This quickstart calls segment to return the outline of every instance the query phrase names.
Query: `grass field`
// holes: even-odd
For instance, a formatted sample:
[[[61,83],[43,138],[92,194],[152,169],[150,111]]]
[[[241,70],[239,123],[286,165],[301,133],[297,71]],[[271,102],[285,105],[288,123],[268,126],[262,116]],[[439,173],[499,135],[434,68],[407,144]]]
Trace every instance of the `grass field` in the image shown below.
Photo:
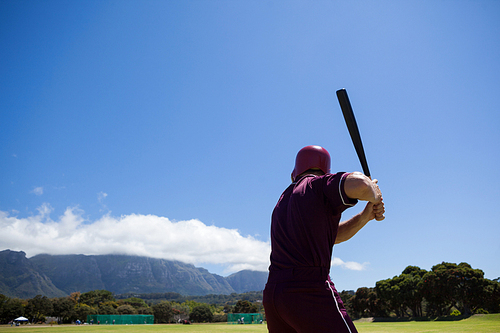
[[[87,325],[82,325],[78,326],[72,325],[51,326],[47,325],[25,325],[18,327],[7,325],[0,326],[0,332],[11,332],[19,330],[25,333],[32,333],[39,332],[43,333],[100,332],[136,333],[143,332],[175,332],[192,333],[203,332],[212,333],[216,332],[221,333],[243,332],[254,333],[258,333],[267,332],[266,325],[231,325],[217,323],[219,324],[168,325],[133,325],[128,326],[96,325],[91,326]],[[422,322],[418,321],[406,322],[355,322],[356,327],[360,333],[445,333],[496,333],[500,332],[500,314],[492,314],[490,315],[477,315],[470,318],[459,321],[428,321]]]

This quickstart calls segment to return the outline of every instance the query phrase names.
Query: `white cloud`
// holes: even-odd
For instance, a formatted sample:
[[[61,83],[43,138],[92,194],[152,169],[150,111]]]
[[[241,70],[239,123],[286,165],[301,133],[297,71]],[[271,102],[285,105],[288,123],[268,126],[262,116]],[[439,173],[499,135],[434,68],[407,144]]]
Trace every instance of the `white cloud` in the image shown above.
[[[102,202],[108,195],[107,193],[106,193],[101,191],[101,192],[98,193],[98,200],[101,204]]]
[[[36,187],[29,193],[34,193],[35,195],[39,196],[43,194],[43,187]]]
[[[331,262],[331,267],[339,266],[345,269],[360,271],[365,270],[369,263],[366,262],[361,264],[361,263],[354,262],[350,261],[349,262],[345,262],[339,258],[333,256],[333,260]]]
[[[98,193],[98,201],[101,206],[100,212],[102,212],[109,209],[107,207],[104,203],[104,199],[109,195],[106,193],[101,191],[101,192]]]
[[[0,240],[0,248],[26,252],[28,257],[43,253],[52,254],[81,254],[90,255],[113,254],[126,254],[181,261],[204,267],[204,264],[216,265],[224,269],[222,274],[228,274],[245,269],[267,271],[269,265],[270,245],[251,236],[243,236],[236,230],[207,225],[198,220],[172,221],[165,217],[133,214],[113,217],[109,213],[94,221],[85,220],[83,211],[75,207],[70,207],[55,221],[50,218],[53,208],[45,202],[38,210],[38,215],[22,218],[11,216],[6,212],[0,211],[0,229],[2,233]],[[332,267],[339,266],[345,269],[360,271],[365,269],[368,263],[345,262],[335,256],[332,261]]]
[[[256,239],[250,236],[243,236],[237,230],[208,226],[196,219],[175,222],[163,217],[152,215],[126,215],[119,217],[106,215],[95,221],[87,221],[83,218],[84,212],[76,208],[67,208],[64,214],[56,222],[49,217],[52,210],[50,204],[43,204],[38,210],[38,215],[25,218],[12,217],[6,212],[0,211],[0,227],[2,234],[0,241],[0,248],[27,252],[28,257],[41,253],[56,254],[84,254],[88,255],[107,254],[125,254],[177,260],[202,266],[203,263],[221,265],[225,268],[224,273],[228,274],[243,269],[266,271],[269,264],[270,244]]]

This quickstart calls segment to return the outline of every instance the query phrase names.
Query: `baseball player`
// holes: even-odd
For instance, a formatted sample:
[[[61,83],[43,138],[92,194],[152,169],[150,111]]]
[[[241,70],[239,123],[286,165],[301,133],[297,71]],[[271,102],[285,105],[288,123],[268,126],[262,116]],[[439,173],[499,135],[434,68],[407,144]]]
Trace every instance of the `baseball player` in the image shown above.
[[[372,180],[359,172],[330,174],[330,156],[326,149],[319,146],[308,146],[301,149],[296,156],[295,167],[292,173],[292,183],[281,195],[272,213],[271,232],[271,262],[263,300],[269,333],[304,332],[318,332],[352,333],[357,332],[343,305],[342,301],[329,275],[333,246],[349,239],[372,219],[383,220],[385,210],[381,192],[377,184],[377,180]],[[359,200],[368,201],[362,212],[346,221],[340,222],[342,212],[356,204]]]

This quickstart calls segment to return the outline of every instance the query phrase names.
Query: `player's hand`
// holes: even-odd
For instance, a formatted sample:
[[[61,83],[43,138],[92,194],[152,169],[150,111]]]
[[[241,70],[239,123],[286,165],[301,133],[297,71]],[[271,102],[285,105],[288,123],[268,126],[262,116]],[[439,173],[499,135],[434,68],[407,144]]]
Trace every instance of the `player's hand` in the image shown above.
[[[374,204],[373,207],[373,211],[375,220],[380,221],[384,220],[385,218],[385,206],[383,200],[383,198],[381,198],[381,200],[378,204]]]
[[[371,201],[375,204],[377,204],[381,202],[382,200],[382,194],[380,189],[378,185],[378,181],[377,179],[371,180],[371,177],[370,179],[372,183],[372,190],[374,194],[374,201]]]
[[[372,181],[376,188],[377,198],[378,196],[379,201],[374,203],[373,204],[373,212],[375,220],[380,221],[384,220],[385,218],[384,214],[385,212],[385,208],[381,191],[378,185],[378,181],[379,180],[376,179],[372,180]]]
[[[375,219],[375,220],[380,221],[384,220],[385,218],[384,214],[385,212],[385,208],[383,200],[383,198],[381,198],[379,202],[375,204],[376,203],[369,202],[367,203],[365,208],[362,213],[362,217],[368,221]]]

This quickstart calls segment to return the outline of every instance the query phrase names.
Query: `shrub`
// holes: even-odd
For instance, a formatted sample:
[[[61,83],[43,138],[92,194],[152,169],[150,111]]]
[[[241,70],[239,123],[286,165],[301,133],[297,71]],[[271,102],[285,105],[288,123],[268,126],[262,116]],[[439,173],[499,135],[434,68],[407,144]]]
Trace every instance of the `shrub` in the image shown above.
[[[227,319],[228,315],[226,314],[214,314],[213,317],[212,321],[215,322],[227,322]]]
[[[233,311],[235,313],[254,313],[258,312],[258,308],[257,305],[251,303],[250,301],[246,300],[239,300],[236,304]]]
[[[127,314],[137,314],[137,313],[136,309],[132,306],[127,304],[119,306],[116,310],[118,311],[118,313],[122,315]]]
[[[213,318],[213,315],[211,311],[209,306],[205,304],[197,306],[191,311],[189,317],[191,321],[200,323],[205,322],[212,322]]]
[[[174,313],[170,302],[163,301],[159,303],[152,306],[152,308],[155,320],[155,323],[169,323],[172,318]]]

